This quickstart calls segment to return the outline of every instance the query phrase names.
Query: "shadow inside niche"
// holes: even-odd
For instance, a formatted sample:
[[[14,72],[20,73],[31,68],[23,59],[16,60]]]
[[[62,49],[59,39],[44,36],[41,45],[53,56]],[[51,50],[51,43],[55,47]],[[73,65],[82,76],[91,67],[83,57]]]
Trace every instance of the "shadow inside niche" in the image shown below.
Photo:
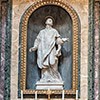
[[[31,53],[29,52],[29,48],[33,47],[34,43],[34,41],[40,30],[43,30],[41,29],[45,28],[45,19],[47,16],[51,16],[53,17],[55,21],[54,20],[54,25],[53,27],[58,31],[61,36],[61,37],[65,38],[69,38],[70,42],[63,43],[65,44],[62,47],[62,51],[61,49],[62,54],[60,58],[59,56],[59,62],[58,69],[61,75],[64,82],[64,89],[68,90],[71,89],[72,89],[72,48],[73,50],[72,45],[72,19],[71,19],[69,14],[62,8],[58,6],[52,5],[45,5],[47,6],[43,6],[39,8],[35,11],[32,14],[29,19],[28,23],[27,40],[27,72],[26,85],[26,89],[35,89],[35,85],[38,80],[39,80],[41,75],[41,71],[38,67],[37,63],[36,59],[37,61],[37,52],[33,52]]]

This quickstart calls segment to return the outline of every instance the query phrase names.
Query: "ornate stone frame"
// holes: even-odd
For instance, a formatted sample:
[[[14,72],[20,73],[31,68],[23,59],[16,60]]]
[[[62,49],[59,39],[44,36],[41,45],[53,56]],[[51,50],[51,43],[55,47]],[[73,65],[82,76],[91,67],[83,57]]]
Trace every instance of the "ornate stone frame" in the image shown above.
[[[78,62],[79,58],[78,51],[79,49],[78,44],[79,46],[78,42],[79,44],[78,39],[79,35],[78,34],[79,30],[78,25],[79,27],[78,22],[78,16],[74,9],[68,4],[65,1],[61,0],[35,0],[37,1],[33,3],[26,11],[22,17],[22,22],[21,35],[22,33],[21,40],[21,46],[22,44],[21,51],[21,82],[20,80],[21,84],[20,82],[21,86],[21,90],[23,90],[23,93],[26,94],[34,94],[35,92],[35,90],[27,90],[26,87],[26,67],[27,63],[26,65],[27,61],[26,63],[27,59],[27,28],[28,20],[32,13],[37,9],[42,6],[47,5],[55,5],[59,6],[63,8],[68,12],[72,19],[73,25],[73,73],[72,77],[73,75],[72,82],[72,89],[70,90],[65,90],[65,93],[68,94],[76,94],[76,90],[78,89],[78,65],[79,67]],[[59,90],[52,90],[52,93],[57,94],[61,94],[61,91]],[[48,92],[45,90],[41,90],[43,91],[38,91],[38,94],[45,94]]]

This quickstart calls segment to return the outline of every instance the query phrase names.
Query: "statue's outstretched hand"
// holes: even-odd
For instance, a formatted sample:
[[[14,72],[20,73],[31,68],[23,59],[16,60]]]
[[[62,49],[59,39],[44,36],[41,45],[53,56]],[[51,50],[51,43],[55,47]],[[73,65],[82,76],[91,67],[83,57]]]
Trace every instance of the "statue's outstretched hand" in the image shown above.
[[[65,42],[69,42],[69,38],[62,38],[62,41]]]
[[[29,49],[29,52],[36,51],[38,49],[35,47],[33,47]]]

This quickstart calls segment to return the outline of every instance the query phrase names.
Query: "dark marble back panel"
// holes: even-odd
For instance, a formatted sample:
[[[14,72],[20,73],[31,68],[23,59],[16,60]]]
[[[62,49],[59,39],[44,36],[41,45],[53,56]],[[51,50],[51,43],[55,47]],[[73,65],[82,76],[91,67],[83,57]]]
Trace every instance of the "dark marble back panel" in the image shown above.
[[[72,29],[72,21],[69,14],[62,8],[58,6],[48,5],[49,6],[44,6],[38,9],[34,12],[33,13],[29,19],[28,25],[28,29],[27,38],[28,36],[27,42],[28,40],[27,45],[27,77],[26,84],[27,82],[26,88],[29,89],[35,89],[35,84],[40,78],[40,69],[38,67],[36,59],[37,57],[35,56],[37,56],[36,52],[32,52],[32,53],[29,52],[29,48],[33,46],[34,45],[34,41],[36,37],[41,29],[45,28],[45,20],[46,16],[51,16],[53,17],[55,21],[54,20],[54,25],[53,27],[58,30],[58,31],[62,38],[63,37],[68,37],[70,41],[70,42],[65,43],[62,47],[62,55],[59,59],[59,67],[58,69],[61,74],[62,77],[64,81],[64,88],[68,90],[72,88],[72,34],[73,36]]]

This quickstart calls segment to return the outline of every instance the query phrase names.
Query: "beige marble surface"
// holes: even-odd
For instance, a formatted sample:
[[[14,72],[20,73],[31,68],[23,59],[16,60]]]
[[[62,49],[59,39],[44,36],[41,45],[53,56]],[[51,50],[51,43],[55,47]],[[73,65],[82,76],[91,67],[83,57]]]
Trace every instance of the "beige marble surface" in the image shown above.
[[[80,100],[88,100],[88,78],[87,80],[88,76],[88,0],[63,0],[68,3],[70,4],[68,5],[71,5],[76,11],[77,12],[80,19],[81,25],[81,54],[81,75],[80,73],[81,81],[80,87],[81,91],[81,96]],[[19,43],[19,26],[21,17],[27,8],[32,4],[33,4],[34,1],[38,1],[36,0],[13,0],[13,9],[12,26],[12,49],[11,70],[11,100],[21,100],[17,98],[18,84],[18,49],[20,48]],[[35,100],[33,99],[23,99],[26,100]],[[65,99],[68,100],[75,100],[73,99]],[[53,99],[56,100],[62,100],[60,99]],[[38,99],[41,100],[46,100],[44,99]]]

